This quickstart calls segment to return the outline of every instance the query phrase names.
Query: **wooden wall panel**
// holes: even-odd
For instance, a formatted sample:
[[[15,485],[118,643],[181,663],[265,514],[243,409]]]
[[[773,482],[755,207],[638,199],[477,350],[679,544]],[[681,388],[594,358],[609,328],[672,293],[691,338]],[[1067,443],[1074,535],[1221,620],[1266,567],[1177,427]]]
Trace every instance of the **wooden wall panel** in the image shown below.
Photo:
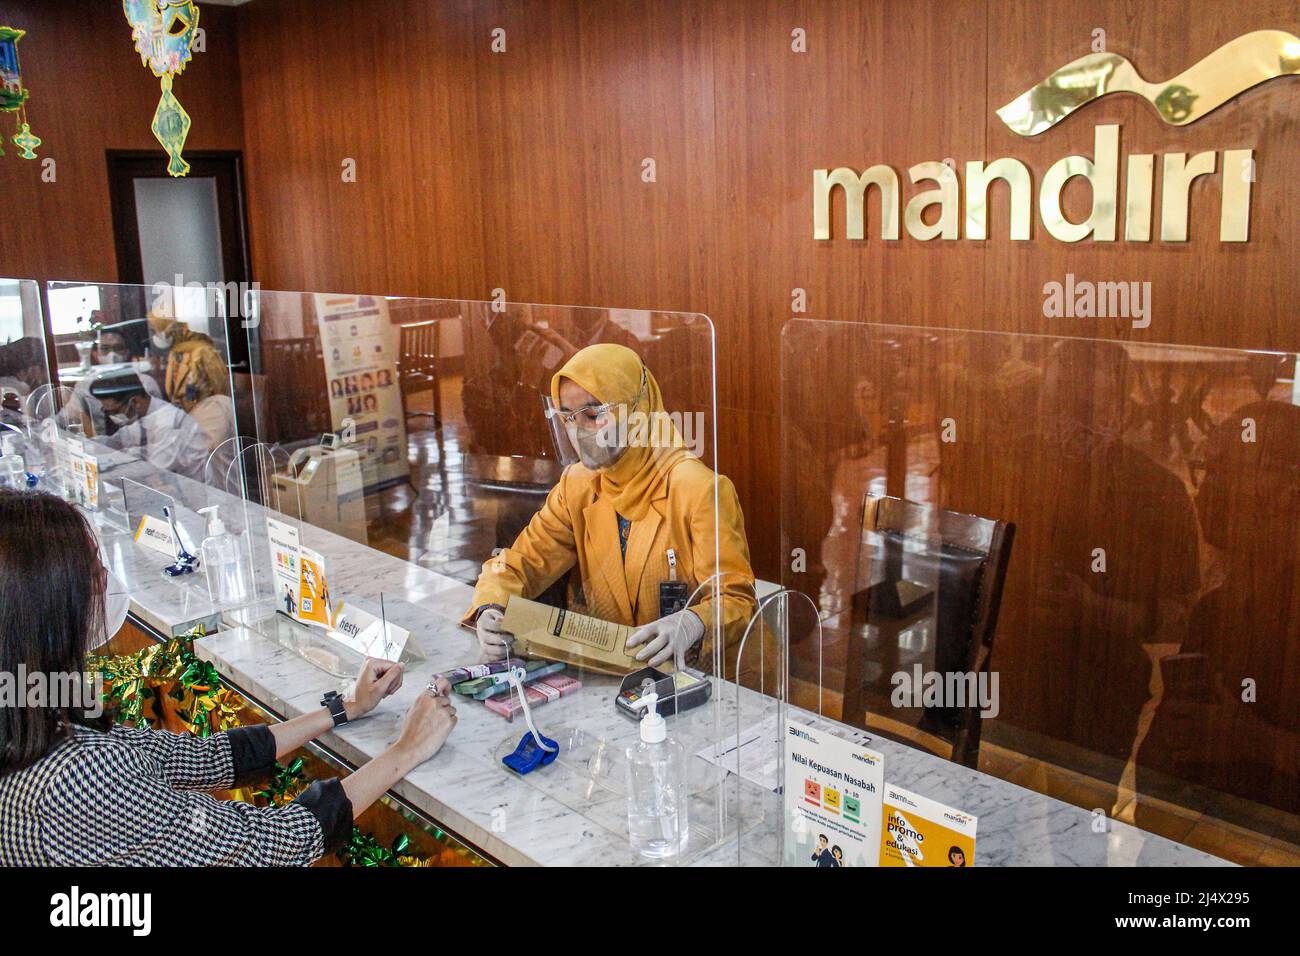
[[[1092,156],[1094,126],[1113,122],[1121,125],[1121,153],[1184,153],[1254,147],[1257,166],[1249,243],[1225,244],[1218,242],[1219,177],[1204,177],[1193,183],[1189,239],[1187,243],[1059,243],[1036,222],[1032,243],[1013,243],[1003,237],[990,239],[989,298],[1006,309],[987,326],[993,328],[1217,346],[1300,349],[1294,297],[1282,263],[1294,262],[1300,251],[1300,157],[1295,148],[1300,127],[1300,84],[1287,77],[1258,86],[1188,127],[1166,126],[1145,102],[1131,95],[1109,96],[1054,129],[1028,140],[1010,133],[992,112],[1061,64],[1089,52],[1093,28],[1105,28],[1107,49],[1129,57],[1150,81],[1172,77],[1233,38],[1259,29],[1283,29],[1300,36],[1300,12],[1294,4],[1272,0],[1226,5],[1208,0],[1137,5],[1115,1],[1082,5],[1052,4],[1046,17],[1041,3],[998,4],[1003,14],[989,19],[989,47],[999,51],[1000,67],[988,77],[987,142],[989,156],[1014,155],[1030,164],[1037,185],[1049,164],[1070,153]],[[1043,283],[1063,280],[1066,272],[1097,281],[1151,281],[1152,326],[1136,331],[1126,322],[1095,319],[1045,319],[1041,313]],[[1087,217],[1082,203],[1074,203],[1076,221]],[[1072,199],[1086,199],[1086,186]]]
[[[22,160],[7,139],[13,134],[13,115],[0,113],[0,132],[5,136],[5,157],[0,158],[0,274],[22,278],[114,281],[118,278],[109,200],[106,149],[156,150],[163,168],[168,160],[149,129],[160,94],[159,81],[139,61],[120,3],[87,3],[82,0],[0,0],[0,23],[28,31],[18,46],[26,86],[32,91],[27,112],[33,132],[44,140],[37,155],[56,160],[56,182],[42,182],[42,162]],[[206,52],[197,53],[174,89],[193,121],[186,148],[239,150],[243,148],[243,123],[235,12],[218,7],[202,6],[200,23],[206,32]]]
[[[1138,338],[1122,321],[1043,318],[1042,285],[1071,271],[1081,278],[1151,280],[1154,316],[1146,341],[1300,349],[1286,279],[1295,257],[1300,161],[1285,144],[1295,136],[1300,85],[1283,79],[1255,89],[1189,129],[1166,127],[1134,97],[1112,97],[1035,140],[1013,136],[992,111],[1057,66],[1088,51],[1096,27],[1148,77],[1170,76],[1235,35],[1266,26],[1300,31],[1293,7],[1271,0],[1225,8],[1215,3],[954,3],[725,0],[715,3],[398,2],[381,17],[357,17],[354,2],[285,0],[246,6],[239,15],[256,273],[265,286],[484,298],[500,287],[511,300],[701,311],[713,317],[718,333],[720,407],[741,419],[779,412],[778,343],[795,288],[807,290],[809,316],[826,319]],[[1217,243],[1217,183],[1196,183],[1190,243],[1060,244],[1035,221],[1033,242],[1007,239],[1006,188],[995,185],[989,241],[811,240],[811,178],[816,167],[889,163],[901,174],[920,161],[1022,158],[1039,182],[1048,165],[1071,152],[1091,153],[1093,127],[1119,121],[1125,151],[1256,147],[1259,161],[1250,244],[1236,248]],[[749,508],[777,494],[775,466],[736,476]],[[758,567],[774,573],[776,534],[757,521],[751,530]],[[749,448],[722,446],[722,468],[752,459]],[[1067,209],[1080,216],[1087,191],[1076,181],[1067,192]],[[357,159],[357,183],[341,182],[340,163]],[[655,158],[657,183],[643,183],[640,162]],[[491,52],[492,29],[505,29],[506,53]],[[794,28],[806,31],[807,53],[790,50]],[[750,427],[722,427],[743,440]]]
[[[383,17],[357,17],[355,3],[268,3],[241,13],[241,55],[247,64],[245,100],[249,183],[252,218],[253,253],[264,288],[418,294],[465,288],[483,294],[482,215],[470,27],[464,12],[419,2],[387,4]],[[355,182],[344,181],[344,161],[355,161]]]

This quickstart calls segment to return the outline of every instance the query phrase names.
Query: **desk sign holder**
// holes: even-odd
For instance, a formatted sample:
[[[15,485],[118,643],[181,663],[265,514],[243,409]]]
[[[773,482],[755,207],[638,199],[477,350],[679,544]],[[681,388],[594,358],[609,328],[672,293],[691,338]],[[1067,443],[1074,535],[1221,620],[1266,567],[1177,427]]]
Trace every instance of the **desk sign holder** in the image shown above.
[[[425,660],[417,642],[410,641],[410,631],[387,621],[385,595],[379,594],[378,616],[360,605],[357,600],[337,600],[331,591],[325,556],[301,544],[301,529],[291,522],[267,518],[267,532],[276,596],[274,618],[258,629],[264,634],[335,676],[354,677],[367,656],[401,663]]]
[[[792,721],[787,721],[784,798],[787,831],[783,863],[787,866],[820,867],[873,867],[879,865],[880,855],[884,785],[884,756],[820,729]]]
[[[167,556],[172,559],[176,553],[176,544],[167,521],[152,515],[143,515],[140,520],[134,534],[134,539],[137,544],[145,548]]]
[[[896,786],[886,785],[884,800],[884,830],[879,865],[886,867],[966,867],[974,863],[977,818]]]
[[[410,640],[410,632],[384,619],[382,608],[378,617],[352,604],[341,607],[337,619],[337,627],[330,629],[303,623],[277,608],[276,612],[245,625],[335,677],[345,680],[354,679],[368,656],[410,664],[426,660],[417,640]],[[381,606],[388,603],[381,594]]]
[[[387,621],[383,610],[384,596],[380,594],[381,616],[376,617],[358,607],[345,604],[340,605],[334,621],[334,626],[326,631],[327,636],[366,657],[372,657],[395,662],[403,660],[410,639],[410,631]]]
[[[786,737],[784,802],[786,823],[783,864],[789,866],[965,867],[974,864],[976,817],[884,781],[884,756],[824,730],[788,720]]]

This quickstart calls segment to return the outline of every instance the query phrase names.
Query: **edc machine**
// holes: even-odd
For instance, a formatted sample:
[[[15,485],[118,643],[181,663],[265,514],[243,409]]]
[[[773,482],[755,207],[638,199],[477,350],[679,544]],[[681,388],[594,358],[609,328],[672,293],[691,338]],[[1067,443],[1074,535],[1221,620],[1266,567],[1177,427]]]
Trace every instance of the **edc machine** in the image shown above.
[[[295,503],[302,521],[331,531],[362,543],[367,541],[363,478],[359,453],[345,446],[336,433],[325,433],[316,446],[301,447],[292,453],[287,471],[274,475],[276,488],[285,507]]]

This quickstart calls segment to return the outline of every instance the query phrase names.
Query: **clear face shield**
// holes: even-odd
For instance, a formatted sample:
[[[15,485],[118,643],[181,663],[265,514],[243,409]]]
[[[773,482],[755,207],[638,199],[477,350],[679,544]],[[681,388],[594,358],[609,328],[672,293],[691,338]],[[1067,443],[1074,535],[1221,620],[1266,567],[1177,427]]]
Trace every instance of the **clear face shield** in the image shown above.
[[[575,449],[555,403],[549,395],[541,397],[549,433],[560,465],[566,468],[580,460],[577,450]]]
[[[586,405],[569,412],[557,406],[548,394],[542,398],[550,432],[562,465],[567,466],[579,460],[592,470],[607,467],[619,460],[627,447],[628,441],[627,429],[628,411],[638,405],[646,391],[647,377],[643,367],[639,392],[631,402],[614,402]]]

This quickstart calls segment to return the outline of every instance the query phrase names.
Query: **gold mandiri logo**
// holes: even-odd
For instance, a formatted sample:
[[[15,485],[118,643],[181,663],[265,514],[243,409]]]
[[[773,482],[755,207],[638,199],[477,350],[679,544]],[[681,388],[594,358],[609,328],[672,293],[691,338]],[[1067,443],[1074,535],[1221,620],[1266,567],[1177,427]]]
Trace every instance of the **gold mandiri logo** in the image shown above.
[[[1123,55],[1096,52],[1063,66],[996,112],[1010,130],[1024,136],[1034,136],[1052,127],[1077,110],[1110,93],[1129,92],[1148,100],[1167,124],[1185,125],[1200,119],[1240,93],[1273,78],[1300,73],[1300,39],[1285,31],[1263,30],[1237,37],[1165,83],[1147,83]],[[1095,131],[1093,158],[1071,155],[1056,161],[1043,176],[1038,195],[1039,216],[1048,233],[1060,241],[1116,241],[1119,233],[1119,125],[1101,125]],[[1221,176],[1220,242],[1248,241],[1251,191],[1256,172],[1252,149],[1230,149],[1219,152],[1169,153],[1162,156],[1160,240],[1170,242],[1187,241],[1190,187],[1197,176]],[[899,239],[900,177],[892,167],[880,163],[859,174],[849,167],[813,170],[813,229],[815,241],[832,238],[831,197],[837,186],[845,193],[845,237],[865,239],[867,191],[874,186],[880,197],[880,236],[887,240]],[[1029,241],[1033,183],[1029,169],[1019,160],[1005,156],[990,163],[971,161],[965,164],[965,237],[974,240],[987,239],[988,186],[1000,179],[1010,187],[1009,234],[1012,240]],[[913,195],[902,212],[906,232],[917,240],[959,239],[961,214],[960,185],[956,162],[923,162],[907,169],[911,183],[933,182],[937,187]],[[1156,155],[1144,153],[1125,156],[1124,240],[1140,242],[1151,240]],[[1089,180],[1094,195],[1090,216],[1079,224],[1066,219],[1061,207],[1061,194],[1066,182],[1077,175]],[[939,207],[931,223],[924,216],[929,206]]]
[[[1024,136],[1033,136],[1055,126],[1074,111],[1112,93],[1130,92],[1148,101],[1166,124],[1182,126],[1196,121],[1248,89],[1274,78],[1300,73],[1300,38],[1284,31],[1265,30],[1248,33],[1225,44],[1183,72],[1163,83],[1147,83],[1128,59],[1118,54],[1097,51],[1063,66],[996,112],[1010,130]]]

